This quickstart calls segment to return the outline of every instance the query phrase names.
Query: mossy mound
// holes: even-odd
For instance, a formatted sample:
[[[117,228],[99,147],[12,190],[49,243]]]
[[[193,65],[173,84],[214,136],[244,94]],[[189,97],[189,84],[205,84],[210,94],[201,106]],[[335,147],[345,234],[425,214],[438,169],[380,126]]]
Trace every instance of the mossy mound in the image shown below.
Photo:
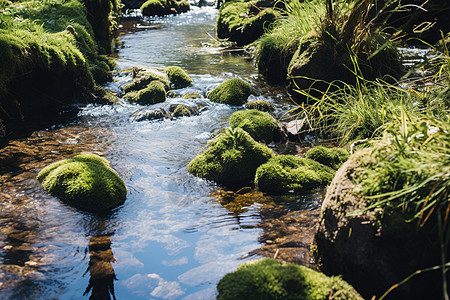
[[[188,1],[184,0],[149,0],[142,4],[143,5],[139,8],[144,16],[162,16],[181,13],[186,12],[190,10],[190,5]]]
[[[269,143],[273,141],[275,131],[279,128],[274,118],[266,112],[262,112],[255,109],[250,110],[243,110],[235,112],[230,116],[229,123],[231,128],[235,128],[237,127],[241,128],[250,134],[252,138],[258,141]]]
[[[217,36],[221,39],[227,39],[234,42],[238,45],[245,45],[253,42],[257,39],[264,33],[280,14],[272,8],[264,8],[253,10],[251,9],[257,5],[257,1],[246,2],[239,0],[232,1],[229,1],[223,4],[220,9],[216,24],[217,32]]]
[[[251,87],[249,83],[247,83],[240,79],[234,78],[235,79],[230,79],[222,83],[217,87],[211,91],[207,94],[207,98],[214,102],[232,105],[242,105],[246,102],[248,98],[253,92]]]
[[[215,181],[222,184],[235,184],[244,185],[250,183],[254,178],[256,170],[260,165],[266,162],[274,155],[273,151],[266,146],[257,142],[246,132],[240,128],[230,129],[232,128],[226,128],[225,132],[212,141],[208,142],[209,148],[195,157],[188,165],[188,171],[195,176]]]
[[[115,171],[109,167],[109,162],[105,159],[95,154],[81,154],[62,161],[56,162],[46,167],[38,174],[37,178],[42,184],[44,189],[51,195],[69,203],[82,209],[90,211],[101,211],[111,209],[122,205],[126,199],[127,190],[123,181]]]
[[[192,82],[192,80],[183,69],[177,66],[169,66],[165,71],[170,81],[170,82],[175,89],[178,89],[188,87]]]
[[[183,94],[182,98],[185,99],[199,99],[204,97],[200,94],[196,92],[189,92],[184,94]]]
[[[363,299],[353,287],[338,276],[329,277],[324,274],[305,267],[294,264],[281,264],[275,260],[271,259],[263,259],[258,261],[245,263],[239,266],[237,270],[224,276],[219,282],[217,286],[218,294],[217,299],[221,300],[248,299],[285,299],[318,300],[336,299],[347,300],[356,299],[361,300]]]
[[[162,109],[143,109],[145,110],[141,110],[134,112],[131,116],[135,122],[136,121],[157,120],[162,119],[167,117],[167,116],[166,112]]]
[[[253,100],[246,103],[245,106],[248,109],[254,109],[265,112],[272,112],[276,110],[275,106],[271,103],[267,101],[263,100]]]
[[[164,84],[164,87],[167,92],[170,88],[170,83],[168,77],[162,74],[158,74],[154,72],[147,70],[137,69],[133,69],[133,82],[123,87],[123,92],[126,93],[133,91],[138,91],[146,87],[153,81],[158,81]]]
[[[179,104],[172,108],[171,106],[171,110],[173,110],[173,117],[177,118],[178,117],[189,116],[196,115],[198,114],[198,110],[192,107],[183,104]]]
[[[139,91],[131,91],[124,95],[124,98],[131,102],[135,102],[139,104],[145,105],[149,105],[164,102],[166,99],[166,93],[165,89],[164,84],[159,81],[151,81],[147,86],[147,87]]]
[[[340,148],[329,148],[321,146],[317,146],[309,150],[308,150],[305,157],[313,160],[330,167],[336,170],[349,158],[349,153],[346,149]]]
[[[266,163],[257,168],[255,179],[255,186],[264,193],[277,195],[278,194],[299,193],[321,186],[328,184],[334,177],[335,171],[329,167],[309,159],[298,157],[291,155],[280,155],[271,159]]]

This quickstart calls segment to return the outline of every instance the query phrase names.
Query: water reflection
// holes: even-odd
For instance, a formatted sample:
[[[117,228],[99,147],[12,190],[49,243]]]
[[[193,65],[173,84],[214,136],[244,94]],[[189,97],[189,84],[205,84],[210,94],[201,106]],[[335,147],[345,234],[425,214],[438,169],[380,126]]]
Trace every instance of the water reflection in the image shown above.
[[[114,283],[117,279],[112,263],[116,262],[111,246],[111,240],[110,236],[114,233],[105,233],[106,227],[105,220],[100,219],[94,224],[94,228],[91,229],[92,234],[89,238],[88,250],[89,252],[89,265],[84,275],[89,272],[89,283],[83,295],[84,296],[88,295],[92,290],[92,293],[88,299],[95,300],[104,299],[106,300],[115,299]]]

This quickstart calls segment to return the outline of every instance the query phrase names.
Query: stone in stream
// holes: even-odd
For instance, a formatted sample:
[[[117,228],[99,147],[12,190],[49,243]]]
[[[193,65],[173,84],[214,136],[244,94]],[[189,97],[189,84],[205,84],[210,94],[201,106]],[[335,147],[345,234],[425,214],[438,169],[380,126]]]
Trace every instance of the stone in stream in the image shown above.
[[[232,185],[236,184],[243,185],[253,182],[256,170],[260,165],[266,162],[275,155],[273,151],[266,146],[255,141],[247,132],[240,128],[231,129],[226,127],[225,131],[212,141],[208,142],[209,148],[195,157],[188,165],[188,171],[195,176],[215,181],[221,184]]]
[[[145,16],[162,16],[174,14],[178,14],[186,12],[190,10],[190,5],[188,1],[184,0],[148,0],[143,3],[140,7],[141,12]]]
[[[165,71],[169,79],[172,86],[176,89],[185,88],[189,86],[192,82],[192,80],[189,76],[182,68],[175,66],[169,66]]]
[[[230,79],[222,83],[214,89],[207,94],[207,98],[214,102],[232,105],[243,105],[247,100],[250,95],[253,94],[253,90],[250,85],[250,84],[240,79],[234,78],[235,79]]]
[[[92,153],[84,153],[65,160],[56,162],[46,167],[38,174],[37,179],[41,182],[43,187],[49,194],[84,210],[91,211],[102,211],[111,209],[122,205],[126,199],[127,190],[123,181],[116,172],[109,166],[109,162],[104,158]]]
[[[136,121],[157,120],[167,118],[167,116],[166,112],[162,109],[145,109],[134,112],[131,116],[134,121]]]
[[[245,106],[248,109],[256,109],[260,111],[272,113],[271,112],[275,111],[275,106],[271,103],[267,101],[263,100],[253,100],[246,103]]]
[[[310,190],[317,187],[327,185],[333,178],[336,171],[329,167],[312,160],[306,158],[296,157],[292,155],[279,155],[276,157],[272,158],[266,163],[258,167],[255,177],[255,186],[261,191],[268,194],[275,195],[292,193],[297,194]]]
[[[173,113],[173,117],[176,118],[186,116],[198,115],[198,111],[197,109],[184,104],[174,104],[170,106],[169,111]]]
[[[259,111],[255,109],[251,109],[249,110],[243,110],[235,112],[232,114],[229,120],[230,127],[233,128],[239,127],[243,129],[247,132],[257,141],[268,143],[272,142],[274,139],[275,133],[278,129],[278,125],[275,119],[268,113]]]
[[[324,274],[308,268],[294,264],[282,264],[273,259],[264,259],[256,261],[251,261],[240,265],[236,271],[226,274],[219,282],[217,286],[218,293],[217,300],[252,299],[294,299],[317,300],[335,299],[346,300],[361,300],[363,299],[353,287],[338,276],[329,277]]]
[[[165,89],[164,84],[159,81],[151,81],[145,88],[138,91],[132,91],[125,94],[123,97],[131,102],[135,102],[142,105],[149,105],[164,102],[166,99],[166,93]]]
[[[329,148],[322,146],[316,146],[306,152],[306,156],[305,157],[313,160],[330,167],[336,170],[346,161],[347,161],[349,157],[349,153],[346,149],[342,148]]]

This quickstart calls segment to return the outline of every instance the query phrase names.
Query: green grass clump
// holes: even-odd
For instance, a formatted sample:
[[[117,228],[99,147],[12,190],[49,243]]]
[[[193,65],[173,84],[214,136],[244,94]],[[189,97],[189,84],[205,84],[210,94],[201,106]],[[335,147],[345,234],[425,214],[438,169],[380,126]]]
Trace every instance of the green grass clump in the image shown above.
[[[332,299],[340,299],[344,300],[359,299],[363,299],[354,289],[354,288],[338,276],[329,277],[321,273],[305,267],[294,264],[281,264],[275,260],[271,259],[262,259],[262,260],[245,263],[239,266],[237,270],[231,273],[226,274],[219,282],[217,286],[218,294],[217,299],[221,300],[248,299],[289,299],[312,300],[321,300]]]
[[[223,133],[213,140],[208,143],[209,148],[195,157],[188,165],[188,171],[195,176],[215,181],[221,184],[235,184],[244,185],[253,181],[256,170],[260,165],[266,162],[274,155],[273,151],[266,146],[253,140],[249,134],[240,128],[231,129],[227,128]]]
[[[182,68],[175,66],[169,66],[165,71],[171,83],[175,89],[178,89],[187,87],[192,83],[192,79],[189,76]]]
[[[230,116],[229,123],[231,128],[235,128],[237,127],[241,128],[250,134],[252,138],[258,141],[269,143],[273,141],[274,132],[278,129],[277,123],[273,117],[267,113],[263,112],[253,109],[249,110],[243,110],[235,112]]]
[[[286,6],[287,17],[277,19],[270,27],[270,30],[262,36],[257,42],[255,53],[259,73],[265,77],[269,81],[277,83],[282,83],[287,81],[287,69],[294,54],[308,35],[315,30],[319,21],[316,18],[325,14],[325,6],[323,1],[290,1]]]
[[[131,91],[124,95],[124,98],[132,102],[135,102],[139,104],[145,105],[149,105],[164,102],[166,99],[166,93],[165,89],[164,84],[159,81],[155,80],[150,82],[147,87],[138,91]]]
[[[276,107],[271,103],[267,101],[263,100],[253,100],[246,103],[245,106],[248,109],[255,109],[260,111],[267,112],[271,113],[271,112],[275,111]]]
[[[214,102],[232,105],[242,105],[246,102],[248,98],[253,92],[251,87],[249,83],[247,83],[240,79],[234,78],[235,79],[230,79],[222,83],[217,87],[213,90],[208,93],[207,96],[210,100]]]
[[[109,161],[94,154],[81,154],[62,161],[56,162],[46,167],[38,174],[37,179],[42,183],[43,188],[53,196],[58,198],[82,209],[90,211],[99,211],[111,209],[121,205],[125,202],[127,190],[123,181],[115,171],[109,167]]]
[[[313,160],[330,167],[336,170],[349,158],[349,153],[346,149],[340,148],[329,148],[321,146],[317,146],[309,150],[308,150],[305,157]]]
[[[219,38],[229,40],[235,42],[239,45],[245,45],[254,41],[262,35],[272,22],[273,23],[280,14],[280,13],[273,9],[262,8],[256,10],[256,12],[251,11],[252,8],[257,7],[257,1],[246,2],[239,0],[225,2],[220,8],[216,26],[217,28],[217,34]]]
[[[255,181],[255,186],[262,192],[270,194],[284,194],[293,193],[297,194],[317,187],[327,185],[333,178],[336,171],[331,168],[315,161],[291,155],[278,155],[259,167],[256,172]]]

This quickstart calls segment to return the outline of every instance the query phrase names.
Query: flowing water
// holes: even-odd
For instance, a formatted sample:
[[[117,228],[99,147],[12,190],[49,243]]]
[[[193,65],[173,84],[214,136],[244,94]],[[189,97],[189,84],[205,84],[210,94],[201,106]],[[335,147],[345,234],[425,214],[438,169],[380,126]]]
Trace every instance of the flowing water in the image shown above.
[[[184,103],[191,106],[203,107],[197,116],[152,121],[136,122],[129,115],[143,107],[122,101],[114,106],[87,106],[82,109],[77,120],[69,124],[35,132],[27,138],[13,141],[0,150],[0,299],[87,299],[107,299],[113,293],[117,299],[215,299],[216,284],[224,274],[234,270],[241,263],[266,256],[304,264],[310,263],[309,246],[321,196],[320,192],[298,197],[268,197],[250,188],[234,191],[223,190],[215,184],[190,175],[185,168],[214,133],[227,125],[228,117],[235,111],[242,108],[212,103],[206,99],[186,100],[177,96],[153,107],[167,109],[170,104]],[[214,46],[214,24],[217,11],[211,8],[194,8],[187,14],[148,21],[147,26],[136,26],[132,32],[122,36],[117,63],[119,69],[144,66],[159,69],[172,65],[183,67],[193,78],[193,86],[176,92],[196,91],[203,94],[228,78],[238,77],[250,82],[260,93],[252,98],[269,100],[277,106],[277,114],[281,115],[292,106],[285,96],[258,81],[256,68],[245,55]],[[81,152],[95,152],[107,158],[125,181],[128,191],[126,203],[107,215],[83,212],[47,195],[35,178],[38,172],[49,163],[72,156]],[[118,72],[115,82],[107,86],[118,93],[121,87],[131,80],[127,72]]]

